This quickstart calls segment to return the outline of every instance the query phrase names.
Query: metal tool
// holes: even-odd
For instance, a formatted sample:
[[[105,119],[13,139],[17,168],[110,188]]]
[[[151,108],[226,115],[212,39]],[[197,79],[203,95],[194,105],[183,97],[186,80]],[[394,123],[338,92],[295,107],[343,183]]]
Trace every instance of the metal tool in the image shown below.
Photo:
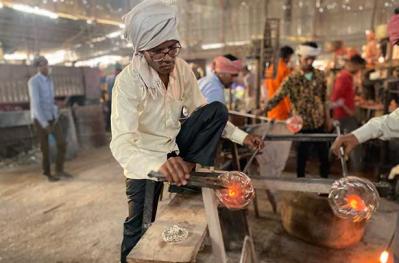
[[[253,153],[247,163],[243,170],[243,173],[247,173],[249,168],[257,154],[259,153],[260,149],[261,148],[257,148]],[[276,120],[272,119],[262,135],[262,140],[265,140],[266,136],[267,136],[274,125],[275,121]]]
[[[271,205],[274,213],[278,212],[277,211],[277,203],[273,194],[269,189],[266,189],[266,194]],[[243,170],[243,173],[247,173],[250,166],[258,153],[259,153],[260,149],[258,147],[251,156]],[[268,126],[262,135],[262,140],[265,140],[266,137],[270,132],[275,123],[275,119],[272,119],[269,124]],[[254,202],[254,207],[255,215],[258,219],[260,217],[259,214],[258,204],[257,199],[257,195],[255,195]]]
[[[268,122],[272,121],[272,119],[262,116],[253,114],[244,113],[236,111],[229,110],[229,114],[232,115],[243,117],[254,119],[255,119]],[[285,123],[285,121],[274,121],[277,123]]]
[[[336,139],[337,135],[332,133],[330,134],[324,134],[326,133],[319,134],[315,133],[311,134],[305,134],[297,133],[299,134],[287,135],[274,135],[270,134],[265,137],[265,141],[289,141],[310,142],[328,142],[333,141]]]
[[[187,186],[193,186],[209,188],[214,189],[221,189],[226,188],[220,181],[217,177],[220,173],[214,173],[208,172],[210,173],[198,172],[192,172],[190,173],[191,177],[190,177],[187,182]],[[153,178],[160,182],[165,182],[166,180],[165,176],[162,174],[158,172],[151,171],[148,175],[151,178]]]
[[[343,177],[349,176],[347,175],[349,174],[348,171],[347,164],[345,159],[345,155],[344,148],[341,146],[339,149],[339,156],[342,168],[342,173]],[[337,121],[336,121],[332,124],[335,126],[337,134],[337,136],[339,136],[341,135],[341,131],[339,122]]]
[[[315,193],[327,194],[330,192],[331,186],[335,180],[333,179],[311,178],[294,178],[274,177],[254,176],[250,176],[251,180],[253,184],[256,189],[271,189],[277,191],[293,191]],[[381,197],[385,197],[390,196],[393,190],[394,186],[387,182],[373,182],[379,193]]]

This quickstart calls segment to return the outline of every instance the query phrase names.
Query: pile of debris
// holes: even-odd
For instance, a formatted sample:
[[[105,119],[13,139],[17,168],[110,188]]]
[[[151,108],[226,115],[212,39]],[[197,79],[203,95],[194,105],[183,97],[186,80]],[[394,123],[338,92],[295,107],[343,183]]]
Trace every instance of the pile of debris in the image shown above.
[[[21,153],[11,158],[4,159],[0,160],[0,169],[5,168],[11,168],[24,165],[28,165],[37,164],[40,162],[41,158],[41,152],[39,148],[38,147],[34,147],[34,148],[30,150],[25,152],[21,152]]]

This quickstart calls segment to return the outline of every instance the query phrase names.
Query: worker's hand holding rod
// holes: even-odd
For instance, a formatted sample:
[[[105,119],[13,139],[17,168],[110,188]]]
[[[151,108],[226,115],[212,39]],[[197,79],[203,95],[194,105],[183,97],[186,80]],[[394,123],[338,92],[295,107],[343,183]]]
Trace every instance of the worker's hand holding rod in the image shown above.
[[[209,173],[191,172],[190,177],[187,181],[187,186],[194,186],[210,188],[216,189],[220,189],[225,188],[217,177],[218,173]],[[168,180],[166,178],[162,173],[158,172],[152,171],[148,174],[148,177],[153,178],[160,182],[164,182]]]
[[[348,170],[346,161],[344,148],[341,146],[340,145],[338,156],[339,156],[342,168],[342,173],[344,177],[348,176]],[[335,126],[338,137],[341,136],[341,132],[340,125],[338,121],[336,121],[332,124]]]

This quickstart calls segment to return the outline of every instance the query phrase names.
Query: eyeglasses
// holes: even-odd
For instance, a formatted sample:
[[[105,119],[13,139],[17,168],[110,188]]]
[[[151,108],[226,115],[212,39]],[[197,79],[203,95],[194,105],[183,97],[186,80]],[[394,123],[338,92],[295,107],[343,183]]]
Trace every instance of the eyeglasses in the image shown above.
[[[174,45],[176,46],[170,47],[162,50],[152,51],[151,50],[147,51],[151,54],[151,59],[152,57],[153,61],[160,61],[164,59],[167,54],[171,57],[173,58],[177,56],[180,53],[181,47],[179,44]]]

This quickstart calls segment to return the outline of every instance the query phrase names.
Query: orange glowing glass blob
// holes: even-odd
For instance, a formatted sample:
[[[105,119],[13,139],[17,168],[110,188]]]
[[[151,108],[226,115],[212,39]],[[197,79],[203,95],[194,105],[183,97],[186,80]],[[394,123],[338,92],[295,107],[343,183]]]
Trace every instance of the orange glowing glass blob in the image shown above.
[[[346,200],[348,204],[351,208],[355,210],[360,211],[364,210],[366,207],[366,206],[362,198],[358,195],[354,194],[349,194],[351,195],[346,196]]]
[[[389,252],[385,250],[381,253],[380,258],[380,263],[387,263],[389,258]]]
[[[377,209],[379,202],[379,195],[377,190],[373,183],[366,179],[352,176],[348,176],[335,181],[332,185],[329,195],[329,203],[335,215],[344,219],[352,219],[353,222],[359,222],[363,220],[368,220]]]
[[[286,124],[288,129],[289,130],[293,133],[297,133],[298,132],[302,129],[303,125],[303,119],[298,115],[296,115],[286,120]]]
[[[230,209],[240,209],[245,207],[251,202],[254,197],[255,192],[251,181],[249,177],[245,174],[237,171],[227,172],[222,174],[218,177],[221,182],[226,188],[216,190],[216,194],[221,204]]]

